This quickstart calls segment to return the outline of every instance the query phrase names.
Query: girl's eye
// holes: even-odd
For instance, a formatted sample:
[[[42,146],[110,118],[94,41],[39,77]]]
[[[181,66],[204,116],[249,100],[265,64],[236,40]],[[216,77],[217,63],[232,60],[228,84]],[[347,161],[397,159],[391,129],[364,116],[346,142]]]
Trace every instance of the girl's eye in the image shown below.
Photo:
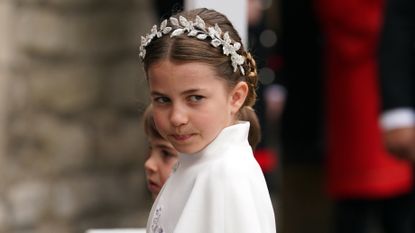
[[[198,102],[204,98],[203,96],[197,95],[193,95],[189,97],[189,100],[192,102]]]
[[[156,97],[152,100],[155,102],[161,104],[165,104],[171,101],[170,100],[168,97],[164,97],[160,96],[162,97]]]

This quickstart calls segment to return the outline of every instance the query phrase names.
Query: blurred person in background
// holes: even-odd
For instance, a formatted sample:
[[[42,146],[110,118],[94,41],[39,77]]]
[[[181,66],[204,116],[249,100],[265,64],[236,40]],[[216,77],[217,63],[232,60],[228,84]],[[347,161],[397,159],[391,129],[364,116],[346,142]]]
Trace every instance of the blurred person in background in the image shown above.
[[[380,121],[383,132],[383,137],[385,146],[392,154],[400,159],[411,161],[413,168],[415,163],[415,58],[415,18],[414,14],[415,10],[415,1],[411,0],[386,0],[379,50],[379,64],[382,104],[382,111]],[[412,193],[411,226],[413,231],[415,231],[415,188],[413,187]]]
[[[383,2],[379,0],[354,0],[350,1],[334,0],[318,0],[316,6],[324,40],[324,57],[325,97],[327,128],[327,168],[328,190],[330,195],[334,202],[334,233],[364,233],[371,232],[371,226],[381,228],[384,233],[404,233],[415,232],[409,227],[411,206],[410,195],[412,184],[411,167],[408,162],[399,160],[387,153],[383,146],[381,130],[378,123],[378,119],[380,108],[377,51],[382,19]]]
[[[414,52],[415,40],[415,1],[411,0],[386,0],[385,15],[380,46],[380,69],[381,85],[383,104],[383,113],[381,121],[386,145],[391,152],[401,158],[410,160],[415,163],[415,65],[415,56]]]

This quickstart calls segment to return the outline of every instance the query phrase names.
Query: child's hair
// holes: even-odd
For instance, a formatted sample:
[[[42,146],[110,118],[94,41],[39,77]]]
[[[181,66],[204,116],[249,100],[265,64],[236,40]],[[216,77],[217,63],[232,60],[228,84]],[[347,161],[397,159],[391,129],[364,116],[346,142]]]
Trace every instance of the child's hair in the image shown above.
[[[249,144],[250,144],[253,150],[255,150],[261,139],[261,130],[259,120],[254,110],[250,107],[243,107],[239,113],[239,120],[248,121],[250,122],[250,127],[248,137]]]
[[[210,27],[215,28],[215,24],[219,29],[215,31],[220,33],[221,40],[226,41],[228,32],[229,39],[232,46],[239,43],[236,50],[237,55],[233,56],[229,54],[225,55],[224,43],[230,43],[224,42],[217,46],[212,45],[213,41],[211,37],[204,35],[200,38],[189,35],[190,33],[180,30],[183,34],[173,36],[172,33],[179,29],[183,29],[182,23],[174,25],[171,21],[166,21],[167,24],[160,27],[163,28],[167,27],[171,30],[163,34],[163,30],[156,32],[157,28],[153,28],[151,36],[143,37],[142,42],[143,53],[139,55],[143,58],[145,72],[148,72],[149,66],[164,59],[170,60],[174,62],[198,62],[210,65],[214,69],[218,76],[225,80],[229,88],[233,88],[238,82],[243,81],[247,83],[249,88],[248,94],[242,108],[246,106],[250,107],[254,105],[256,98],[256,91],[258,81],[256,63],[250,53],[246,51],[242,44],[240,37],[227,17],[217,11],[203,8],[177,13],[171,17],[176,19],[185,19],[192,23],[200,21],[198,17],[203,20],[206,28]],[[238,60],[240,54],[243,59],[242,64],[238,64],[236,69],[235,60]]]
[[[143,115],[144,121],[143,120],[144,126],[144,131],[146,135],[148,138],[159,139],[164,139],[160,134],[156,127],[154,122],[152,110],[152,106],[150,104],[146,109]]]

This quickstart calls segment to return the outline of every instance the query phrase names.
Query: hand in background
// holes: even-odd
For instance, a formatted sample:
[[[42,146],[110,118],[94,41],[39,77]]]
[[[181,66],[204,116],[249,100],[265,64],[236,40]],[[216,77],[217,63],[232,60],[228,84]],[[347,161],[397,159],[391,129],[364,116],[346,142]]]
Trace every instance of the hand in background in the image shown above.
[[[389,152],[401,159],[405,159],[410,161],[415,162],[415,126],[410,127],[402,128],[385,131],[383,133],[385,144]]]

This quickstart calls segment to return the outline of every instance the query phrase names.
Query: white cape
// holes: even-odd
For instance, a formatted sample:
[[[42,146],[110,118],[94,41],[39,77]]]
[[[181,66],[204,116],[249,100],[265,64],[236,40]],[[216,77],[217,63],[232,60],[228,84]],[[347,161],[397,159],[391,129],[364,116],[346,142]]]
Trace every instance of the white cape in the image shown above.
[[[276,233],[274,213],[270,197],[262,171],[254,157],[248,141],[249,122],[242,122],[226,128],[203,150],[194,154],[180,154],[178,167],[168,180],[155,201],[151,210],[147,225],[147,233]]]

